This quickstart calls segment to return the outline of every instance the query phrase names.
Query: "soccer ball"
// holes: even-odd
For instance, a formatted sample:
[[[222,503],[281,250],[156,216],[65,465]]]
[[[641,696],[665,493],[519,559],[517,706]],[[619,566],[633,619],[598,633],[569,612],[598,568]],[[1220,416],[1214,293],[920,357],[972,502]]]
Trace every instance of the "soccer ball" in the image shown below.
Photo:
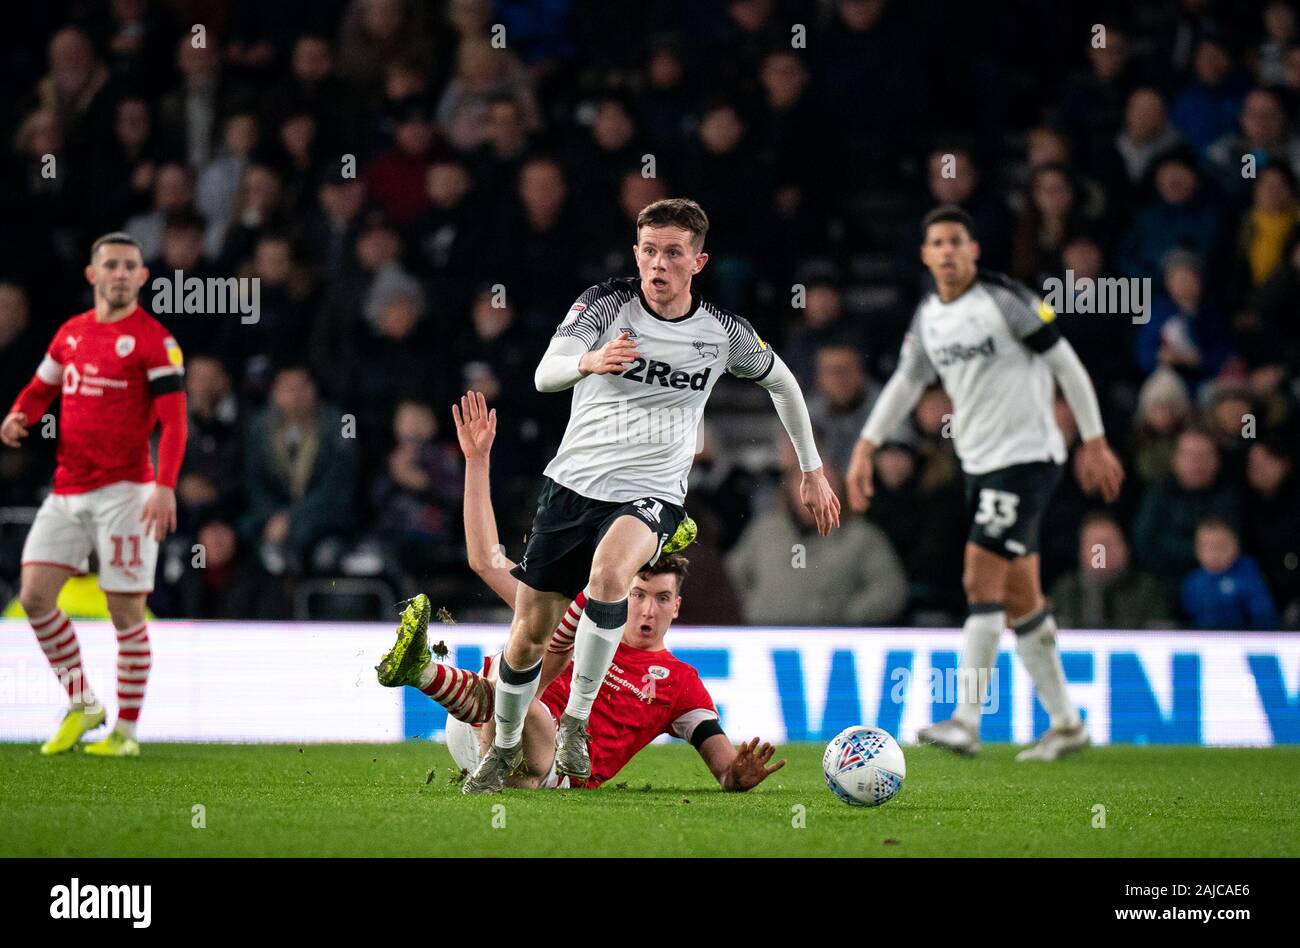
[[[902,749],[890,734],[879,728],[859,725],[846,728],[827,745],[822,762],[824,775],[828,786],[835,795],[849,805],[875,807],[888,802],[900,791],[905,775],[905,762]]]

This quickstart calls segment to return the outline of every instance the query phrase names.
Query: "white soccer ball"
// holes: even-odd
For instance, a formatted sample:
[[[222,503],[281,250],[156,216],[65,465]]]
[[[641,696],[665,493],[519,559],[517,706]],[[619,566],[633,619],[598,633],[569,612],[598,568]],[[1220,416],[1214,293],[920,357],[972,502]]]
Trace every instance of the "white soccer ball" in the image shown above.
[[[861,725],[848,727],[829,742],[823,756],[823,771],[828,787],[845,803],[857,806],[880,806],[895,797],[901,788],[906,772],[904,756],[901,747],[889,733],[879,728]]]

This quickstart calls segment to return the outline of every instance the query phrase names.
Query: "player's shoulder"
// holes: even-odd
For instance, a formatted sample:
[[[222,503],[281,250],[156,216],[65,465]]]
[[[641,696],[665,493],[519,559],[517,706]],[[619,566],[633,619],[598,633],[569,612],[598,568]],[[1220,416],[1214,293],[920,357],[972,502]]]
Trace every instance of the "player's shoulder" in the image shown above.
[[[135,313],[137,325],[142,327],[151,335],[161,338],[172,336],[170,329],[156,317],[142,308],[138,308]]]
[[[70,331],[74,331],[83,328],[90,323],[94,321],[96,310],[92,309],[79,313],[73,315],[67,318],[57,329],[55,335],[57,337]]]
[[[757,332],[752,325],[745,317],[717,305],[702,297],[697,297],[698,310],[705,314],[722,328],[733,339],[743,335],[758,337]]]
[[[635,279],[624,277],[615,277],[588,287],[579,297],[575,306],[590,307],[598,304],[607,305],[613,304],[617,306],[636,298],[638,292]]]
[[[647,663],[650,668],[646,669],[653,677],[656,673],[650,669],[657,667],[662,669],[667,673],[659,672],[663,677],[676,676],[679,680],[679,684],[698,684],[702,686],[702,680],[698,671],[694,666],[676,656],[670,651],[666,649],[650,654]]]
[[[993,299],[996,305],[1005,312],[1018,311],[1023,308],[1036,309],[1039,298],[1027,285],[1005,274],[995,271],[980,269],[977,276],[977,282]]]

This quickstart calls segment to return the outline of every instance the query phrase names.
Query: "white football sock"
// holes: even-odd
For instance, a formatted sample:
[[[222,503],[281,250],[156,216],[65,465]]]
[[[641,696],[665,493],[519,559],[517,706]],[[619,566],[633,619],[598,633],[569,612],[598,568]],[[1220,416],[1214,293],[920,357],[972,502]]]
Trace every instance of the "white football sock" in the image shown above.
[[[965,639],[957,676],[957,702],[953,715],[954,719],[979,733],[981,720],[981,709],[986,697],[981,692],[992,688],[993,668],[995,664],[1000,637],[1005,627],[1005,611],[1000,604],[974,604],[963,628]]]
[[[512,749],[520,743],[529,707],[537,692],[542,662],[540,658],[536,664],[523,671],[517,671],[509,666],[503,656],[500,662],[494,712],[495,728],[494,744],[504,749]]]
[[[1038,698],[1049,715],[1051,728],[1072,728],[1080,723],[1080,716],[1069,698],[1055,635],[1057,630],[1054,618],[1049,612],[1041,611],[1017,621],[1013,628],[1017,637],[1017,650],[1036,687]]]
[[[137,721],[123,719],[119,718],[116,722],[114,727],[114,731],[129,739],[135,739],[137,726]]]
[[[593,702],[603,682],[622,637],[627,618],[627,598],[613,603],[593,599],[588,592],[586,606],[579,622],[574,644],[572,678],[565,714],[584,720],[589,718]]]

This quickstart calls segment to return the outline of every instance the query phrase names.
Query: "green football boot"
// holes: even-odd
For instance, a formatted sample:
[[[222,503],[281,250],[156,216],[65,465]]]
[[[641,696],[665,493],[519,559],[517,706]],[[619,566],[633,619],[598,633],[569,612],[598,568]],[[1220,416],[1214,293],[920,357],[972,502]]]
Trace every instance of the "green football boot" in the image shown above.
[[[419,594],[410,600],[402,614],[395,643],[391,649],[385,653],[376,669],[379,683],[386,687],[396,687],[417,682],[420,671],[431,661],[432,655],[428,644],[427,631],[432,607],[426,594]]]

